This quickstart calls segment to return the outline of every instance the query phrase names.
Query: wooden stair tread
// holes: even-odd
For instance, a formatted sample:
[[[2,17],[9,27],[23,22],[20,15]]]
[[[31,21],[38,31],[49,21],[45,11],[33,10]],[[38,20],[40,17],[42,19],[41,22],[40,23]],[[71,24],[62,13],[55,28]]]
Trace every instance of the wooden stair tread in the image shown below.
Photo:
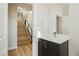
[[[24,45],[29,43],[30,41],[29,36],[28,38],[28,33],[26,32],[23,22],[22,24],[22,20],[18,20],[17,24],[17,28],[18,34],[17,33],[18,38],[17,43],[18,41],[18,45]]]

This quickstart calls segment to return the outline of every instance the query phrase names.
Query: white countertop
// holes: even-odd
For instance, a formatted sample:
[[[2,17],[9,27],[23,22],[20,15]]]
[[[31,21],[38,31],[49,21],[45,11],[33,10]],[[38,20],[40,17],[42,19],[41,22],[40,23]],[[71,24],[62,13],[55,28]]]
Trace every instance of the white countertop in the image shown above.
[[[64,34],[56,34],[56,37],[53,36],[55,35],[50,34],[52,35],[48,34],[42,33],[42,36],[39,32],[38,38],[42,38],[42,39],[46,40],[60,44],[64,43],[65,41],[69,40],[69,36]]]

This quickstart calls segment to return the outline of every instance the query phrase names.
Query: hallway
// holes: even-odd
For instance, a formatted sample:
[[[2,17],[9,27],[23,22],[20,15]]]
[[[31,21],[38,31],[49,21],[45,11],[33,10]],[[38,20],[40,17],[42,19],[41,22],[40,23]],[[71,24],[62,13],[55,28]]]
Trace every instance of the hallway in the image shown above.
[[[30,36],[29,38],[28,33],[26,29],[25,28],[25,24],[24,26],[23,22],[21,18],[19,20],[18,18],[17,27],[17,44],[18,48],[13,50],[9,50],[8,55],[11,56],[31,56],[32,54],[32,43],[30,41]]]

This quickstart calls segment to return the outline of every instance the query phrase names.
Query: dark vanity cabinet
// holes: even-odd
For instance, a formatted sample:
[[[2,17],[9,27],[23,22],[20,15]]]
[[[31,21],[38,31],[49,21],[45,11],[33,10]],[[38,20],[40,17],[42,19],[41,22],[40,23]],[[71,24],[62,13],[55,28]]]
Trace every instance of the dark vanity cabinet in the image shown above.
[[[68,56],[68,41],[65,42],[61,44],[59,44],[52,42],[39,38],[38,43],[38,56]]]

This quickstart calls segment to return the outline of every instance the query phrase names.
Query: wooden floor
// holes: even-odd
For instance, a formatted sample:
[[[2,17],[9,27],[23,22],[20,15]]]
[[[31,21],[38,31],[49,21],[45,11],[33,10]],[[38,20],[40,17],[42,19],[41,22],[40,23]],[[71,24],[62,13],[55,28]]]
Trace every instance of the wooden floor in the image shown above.
[[[17,23],[17,31],[18,33],[17,38],[18,36],[17,40],[18,46],[17,44],[18,48],[17,49],[11,50],[8,51],[8,55],[11,56],[31,56],[32,54],[32,44],[28,35],[28,33],[25,29],[24,25],[21,19],[19,19]]]
[[[27,44],[27,45],[18,46],[18,48],[13,50],[10,50],[8,54],[10,56],[32,56],[32,48],[31,44]]]

